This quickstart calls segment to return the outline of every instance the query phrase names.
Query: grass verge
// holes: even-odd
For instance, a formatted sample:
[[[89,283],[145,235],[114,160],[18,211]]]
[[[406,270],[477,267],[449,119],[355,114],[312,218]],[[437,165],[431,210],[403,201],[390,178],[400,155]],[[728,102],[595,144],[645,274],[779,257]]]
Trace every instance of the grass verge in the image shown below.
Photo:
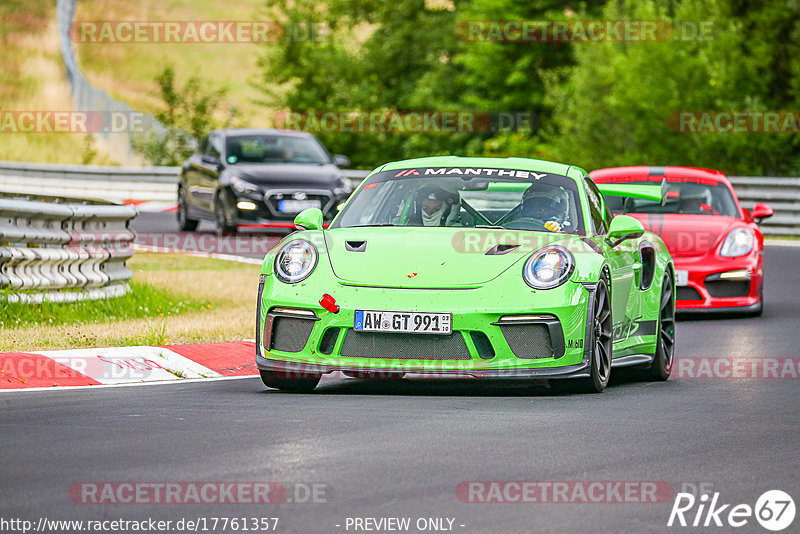
[[[118,298],[79,303],[5,304],[0,308],[0,352],[119,346],[229,341],[253,337],[256,292],[259,266],[227,261],[167,254],[137,252],[128,264],[134,272],[130,294]]]
[[[4,112],[29,111],[66,111],[74,109],[60,51],[56,22],[56,2],[49,0],[1,0],[0,6],[0,110]],[[46,162],[51,163],[108,164],[114,163],[93,135],[74,133],[14,133],[13,127],[1,132],[0,160]]]

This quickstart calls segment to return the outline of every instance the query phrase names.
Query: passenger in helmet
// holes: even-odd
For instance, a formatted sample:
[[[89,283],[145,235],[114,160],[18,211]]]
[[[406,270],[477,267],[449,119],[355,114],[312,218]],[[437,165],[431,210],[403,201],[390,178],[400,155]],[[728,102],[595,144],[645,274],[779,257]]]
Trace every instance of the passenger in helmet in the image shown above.
[[[711,190],[703,185],[693,183],[686,183],[681,186],[680,191],[678,210],[679,213],[701,214],[713,211],[711,206],[712,202]]]
[[[424,226],[448,226],[453,224],[453,217],[458,215],[460,208],[460,198],[457,192],[449,191],[441,187],[434,185],[425,185],[418,190],[415,196],[415,202],[416,222]]]
[[[568,215],[569,205],[569,194],[561,187],[546,186],[542,184],[533,184],[523,194],[519,218],[531,219],[554,232],[561,232]]]

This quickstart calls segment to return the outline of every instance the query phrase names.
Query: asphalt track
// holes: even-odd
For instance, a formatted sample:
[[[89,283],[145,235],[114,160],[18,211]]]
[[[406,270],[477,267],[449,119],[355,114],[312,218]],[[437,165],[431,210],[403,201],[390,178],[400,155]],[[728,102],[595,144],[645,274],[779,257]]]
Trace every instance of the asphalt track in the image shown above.
[[[464,481],[659,481],[669,483],[676,492],[694,485],[719,493],[720,503],[753,505],[765,490],[782,489],[800,503],[800,440],[799,379],[678,379],[659,384],[617,379],[602,395],[555,395],[542,386],[470,381],[418,381],[324,380],[313,394],[295,395],[266,390],[257,378],[177,384],[0,394],[0,519],[165,519],[229,517],[280,517],[277,532],[306,533],[357,532],[346,526],[348,517],[410,517],[413,533],[417,518],[453,518],[452,532],[479,533],[568,532],[730,532],[734,528],[667,528],[672,499],[657,503],[555,503],[496,504],[461,502],[455,489]],[[766,307],[764,317],[679,321],[677,352],[679,358],[748,357],[797,357],[800,344],[799,247],[766,247]],[[71,484],[92,481],[163,482],[272,481],[290,484],[326,484],[324,502],[285,502],[281,504],[75,504],[68,493]],[[752,519],[736,532],[767,532]],[[786,532],[798,532],[799,517]]]

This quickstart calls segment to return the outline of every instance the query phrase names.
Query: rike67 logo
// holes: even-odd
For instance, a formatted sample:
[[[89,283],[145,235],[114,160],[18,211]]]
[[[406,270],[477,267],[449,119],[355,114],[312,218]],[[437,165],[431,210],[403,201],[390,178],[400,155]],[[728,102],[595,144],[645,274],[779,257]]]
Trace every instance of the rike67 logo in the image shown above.
[[[705,493],[697,497],[691,493],[677,493],[668,521],[666,526],[695,527],[727,527],[738,528],[750,524],[753,517],[763,528],[775,532],[781,531],[789,527],[793,522],[796,513],[795,504],[791,496],[782,490],[769,490],[762,494],[757,500],[753,508],[748,504],[724,504],[720,502],[720,492],[715,492],[711,495]]]

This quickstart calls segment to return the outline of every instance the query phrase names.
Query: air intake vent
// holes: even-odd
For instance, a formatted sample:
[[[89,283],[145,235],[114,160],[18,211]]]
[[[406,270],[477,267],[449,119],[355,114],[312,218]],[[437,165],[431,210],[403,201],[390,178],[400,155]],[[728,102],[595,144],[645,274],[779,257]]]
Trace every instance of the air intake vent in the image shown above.
[[[676,300],[695,301],[702,301],[703,299],[699,292],[692,287],[686,286],[684,287],[677,287],[676,292]]]
[[[353,252],[365,252],[367,243],[366,241],[346,241],[345,244],[346,250]]]
[[[408,334],[360,332],[349,329],[345,336],[341,351],[341,357],[393,359],[404,360],[470,360],[471,357],[460,331],[449,335]]]
[[[554,357],[554,351],[552,345],[548,326],[542,322],[537,324],[504,324],[500,326],[502,332],[512,351],[517,358],[524,359],[537,359],[550,358]]]

